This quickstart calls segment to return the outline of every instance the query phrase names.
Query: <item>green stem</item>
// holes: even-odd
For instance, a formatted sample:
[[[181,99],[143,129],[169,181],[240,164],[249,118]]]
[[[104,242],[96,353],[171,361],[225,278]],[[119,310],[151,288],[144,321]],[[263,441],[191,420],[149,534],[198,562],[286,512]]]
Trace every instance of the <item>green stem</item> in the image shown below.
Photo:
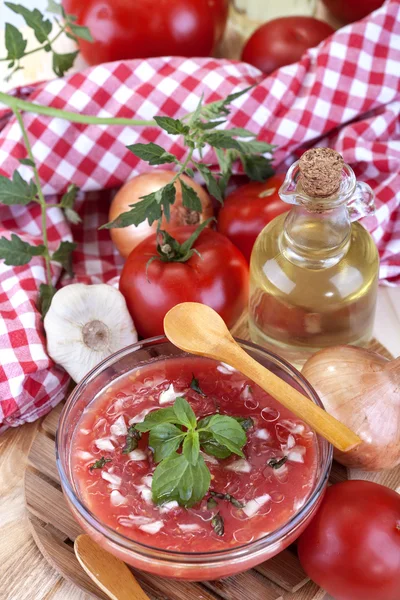
[[[16,98],[0,91],[0,102],[11,108],[14,114],[18,111],[23,111],[46,115],[52,117],[64,119],[73,122],[86,124],[109,125],[124,125],[147,126],[158,126],[154,120],[147,120],[109,117],[99,117],[66,111],[47,106],[43,106]]]
[[[33,54],[44,49],[45,47],[49,45],[51,46],[60,36],[65,30],[65,27],[62,27],[58,33],[51,40],[47,40],[46,43],[41,46],[39,46],[27,52],[25,52],[22,58],[24,58],[29,55]],[[4,57],[0,58],[0,62],[8,61],[12,60],[11,59]]]
[[[20,110],[13,109],[14,114],[19,124],[22,134],[27,152],[30,159],[35,165],[33,168],[34,176],[38,192],[39,201],[41,208],[41,218],[42,224],[43,244],[45,247],[45,251],[44,255],[46,267],[46,277],[48,286],[52,286],[50,259],[50,255],[48,245],[47,226],[46,203],[41,186],[39,174],[35,163],[28,135],[24,125]]]

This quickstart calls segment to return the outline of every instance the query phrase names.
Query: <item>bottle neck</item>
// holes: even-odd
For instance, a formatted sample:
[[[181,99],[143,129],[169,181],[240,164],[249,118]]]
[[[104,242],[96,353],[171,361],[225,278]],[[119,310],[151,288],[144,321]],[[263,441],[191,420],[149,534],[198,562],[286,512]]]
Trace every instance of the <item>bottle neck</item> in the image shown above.
[[[351,229],[351,224],[346,204],[318,212],[311,212],[302,206],[294,206],[289,213],[284,223],[284,228],[280,239],[281,251],[290,262],[299,266],[312,269],[319,269],[328,268],[338,263],[346,254],[350,245]]]

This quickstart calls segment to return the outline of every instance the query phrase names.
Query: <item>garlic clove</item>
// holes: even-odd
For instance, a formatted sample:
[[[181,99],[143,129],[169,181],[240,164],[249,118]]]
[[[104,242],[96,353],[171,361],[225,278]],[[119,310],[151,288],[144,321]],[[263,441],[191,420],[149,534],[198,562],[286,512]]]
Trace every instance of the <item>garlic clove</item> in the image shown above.
[[[308,360],[303,368],[302,373],[314,387],[328,412],[348,426],[360,436],[364,443],[346,453],[334,450],[334,456],[337,461],[348,467],[374,471],[393,468],[400,464],[400,358],[390,361],[376,353],[360,348],[349,346],[338,346],[319,351]]]
[[[124,297],[118,290],[106,284],[87,285],[83,284],[71,284],[57,291],[52,300],[51,306],[44,319],[44,323],[47,339],[47,349],[50,356],[55,362],[63,367],[76,382],[80,381],[84,376],[98,364],[113,353],[137,341],[137,333],[131,317],[127,309]]]

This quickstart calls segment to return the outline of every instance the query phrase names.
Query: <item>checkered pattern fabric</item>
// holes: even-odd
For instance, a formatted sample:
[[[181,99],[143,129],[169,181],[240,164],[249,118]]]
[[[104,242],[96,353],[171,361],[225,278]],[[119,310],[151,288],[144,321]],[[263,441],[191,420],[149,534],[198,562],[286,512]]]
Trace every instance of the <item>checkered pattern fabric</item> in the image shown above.
[[[391,0],[368,18],[341,29],[317,48],[309,50],[298,63],[281,69],[268,78],[251,66],[239,62],[211,59],[160,58],[105,64],[22,91],[33,102],[76,112],[95,115],[150,119],[156,114],[178,117],[195,109],[201,93],[208,103],[255,83],[251,91],[234,102],[230,119],[231,125],[251,129],[262,139],[276,145],[275,166],[282,171],[308,147],[328,145],[337,149],[354,169],[358,178],[369,183],[377,195],[377,213],[364,221],[376,241],[381,255],[381,280],[392,286],[400,281],[400,6],[399,0]],[[184,153],[181,140],[155,128],[81,125],[59,119],[25,113],[24,118],[46,196],[53,203],[72,181],[82,189],[77,205],[84,222],[79,226],[69,226],[59,208],[49,209],[47,229],[51,246],[56,248],[61,240],[74,238],[79,244],[74,256],[75,281],[90,283],[106,282],[117,285],[121,262],[106,231],[97,228],[107,220],[107,209],[111,190],[149,167],[126,149],[126,144],[154,141],[180,156]],[[45,281],[43,262],[39,256],[25,266],[11,268],[0,263],[0,428],[15,426],[43,415],[64,396],[68,382],[65,372],[51,362],[47,354],[42,324],[36,306],[38,285]],[[17,159],[26,156],[18,125],[6,109],[0,112],[0,172],[9,177],[16,168],[25,179],[31,176],[29,167],[20,165]],[[0,206],[0,236],[13,232],[30,242],[40,243],[41,227],[38,205],[24,207]],[[52,270],[54,283],[66,284],[65,276],[60,282],[60,269],[55,263]],[[210,149],[204,156],[204,162],[215,163],[214,153]]]

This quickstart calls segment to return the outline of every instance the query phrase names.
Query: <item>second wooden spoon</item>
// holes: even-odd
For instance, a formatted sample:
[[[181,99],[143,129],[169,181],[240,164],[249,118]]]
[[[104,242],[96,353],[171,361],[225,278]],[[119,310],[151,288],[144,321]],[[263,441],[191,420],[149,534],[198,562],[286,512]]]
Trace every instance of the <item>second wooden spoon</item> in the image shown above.
[[[181,349],[190,353],[211,358],[227,363],[241,372],[248,377],[293,413],[303,420],[342,452],[346,452],[360,444],[361,440],[356,434],[309,399],[249,356],[234,340],[221,317],[211,308],[202,304],[189,302],[177,305],[168,312],[164,320],[164,326],[165,334],[172,343]]]

